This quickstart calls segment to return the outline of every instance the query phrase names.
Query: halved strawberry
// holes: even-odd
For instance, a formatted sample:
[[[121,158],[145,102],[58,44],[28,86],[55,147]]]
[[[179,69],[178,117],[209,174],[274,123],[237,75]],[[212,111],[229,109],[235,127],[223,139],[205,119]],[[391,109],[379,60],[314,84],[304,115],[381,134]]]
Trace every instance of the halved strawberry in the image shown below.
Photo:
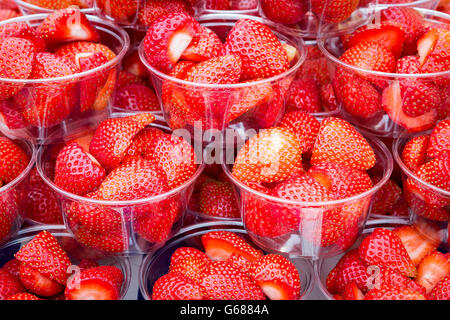
[[[273,0],[262,0],[261,3],[261,7],[266,17],[275,22],[280,23],[287,25],[292,25],[297,23],[301,21],[307,11],[307,4],[302,1],[294,0],[285,0],[281,1]]]
[[[125,57],[122,63],[123,70],[121,71],[135,75],[135,76],[140,78],[144,78],[149,76],[149,73],[147,69],[141,60],[139,56],[139,52],[137,50],[133,51],[132,52],[132,53]]]
[[[125,231],[122,230],[118,231],[117,230],[111,231],[105,234],[95,233],[92,232],[80,225],[79,227],[74,230],[74,234],[78,242],[88,247],[90,247],[104,251],[108,253],[122,253],[128,249],[128,243],[127,241],[128,237]]]
[[[421,65],[421,69],[423,73],[431,73],[447,71],[449,68],[447,61],[450,55],[450,51],[449,47],[450,43],[450,30],[432,28],[417,41],[417,46],[419,53],[419,58]]]
[[[325,2],[321,0],[312,0],[311,5],[312,11],[326,23],[336,23],[341,22],[347,19],[353,12],[357,7],[359,3],[359,0],[337,0],[330,2]]]
[[[372,289],[365,295],[364,300],[426,300],[425,296],[417,292],[407,288],[385,285],[378,288]]]
[[[115,19],[120,22],[130,22],[131,19],[135,19],[136,12],[138,8],[138,1],[134,0],[99,0],[96,4],[105,14]]]
[[[378,287],[384,285],[390,285],[398,287],[403,287],[417,292],[421,294],[425,295],[426,291],[425,287],[408,277],[400,273],[399,271],[384,267],[382,267],[375,271],[376,276],[373,280],[375,280],[367,285],[371,290],[373,285],[373,287]]]
[[[426,289],[428,295],[432,290],[438,283],[440,281],[450,273],[450,261],[442,252],[434,251],[426,256],[420,263],[417,270],[417,275],[416,280],[419,284],[423,285]]]
[[[421,166],[425,163],[429,141],[429,135],[421,135],[410,139],[406,144],[401,154],[403,162],[411,171],[415,172],[417,168]]]
[[[226,262],[233,266],[234,267],[247,274],[249,274],[252,264],[249,260],[242,256],[234,252]]]
[[[149,0],[140,6],[138,13],[138,20],[140,24],[147,26],[151,26],[152,23],[159,18],[168,14],[176,12],[189,13],[189,9],[186,2],[182,0],[169,0],[165,1],[157,0]]]
[[[53,189],[42,180],[38,182],[30,185],[27,192],[27,196],[24,202],[25,217],[34,221],[46,224],[63,224],[63,218],[56,194]]]
[[[450,274],[448,274],[448,275],[438,282],[429,294],[428,298],[432,300],[450,300]]]
[[[296,267],[288,260],[282,256],[275,254],[267,254],[252,263],[249,273],[251,277],[255,282],[264,292],[267,297],[272,300],[298,300],[301,294],[300,292],[301,286],[299,273]]]
[[[2,269],[0,269],[0,300],[5,300],[9,297],[15,294],[23,292],[26,290],[19,278],[12,274]]]
[[[222,43],[220,39],[215,32],[208,28],[201,26],[200,25],[197,32],[194,36],[190,44],[184,51],[180,59],[193,61],[198,62],[204,61],[214,57],[218,56],[222,49]]]
[[[54,50],[54,53],[59,56],[67,59],[76,65],[76,56],[81,54],[86,55],[90,53],[91,54],[98,52],[101,52],[109,61],[113,59],[116,55],[113,51],[103,44],[89,41],[74,41],[60,46]]]
[[[17,105],[14,101],[5,100],[0,102],[0,120],[7,128],[12,129],[18,129],[25,128],[27,125]]]
[[[332,83],[329,83],[320,87],[320,94],[321,102],[322,106],[325,111],[332,111],[337,110],[338,106],[337,105],[336,97]]]
[[[323,120],[312,152],[311,164],[318,164],[324,162],[330,162],[341,163],[354,168],[365,170],[372,168],[375,164],[376,159],[373,149],[361,134],[350,124],[345,120],[333,117],[330,117]]]
[[[232,184],[228,182],[224,182],[212,180],[202,184],[199,191],[199,211],[210,216],[228,218],[240,218],[240,213],[237,195]]]
[[[302,145],[302,152],[312,151],[318,132],[319,132],[320,124],[318,120],[312,116],[304,112],[300,111],[294,111],[292,112],[286,113],[279,124],[280,127],[283,127],[288,129],[295,133]]]
[[[64,286],[61,284],[45,276],[34,268],[26,264],[22,264],[20,267],[20,279],[22,283],[27,289],[29,291],[40,296],[48,297],[56,295],[64,290]]]
[[[226,261],[234,253],[239,254],[246,258],[250,261],[254,261],[263,255],[260,250],[256,249],[243,239],[236,234],[232,232],[224,231],[213,231],[207,233],[202,236],[201,240],[205,250],[206,255],[211,259],[217,261]]]
[[[203,300],[205,294],[204,289],[193,281],[179,273],[175,272],[173,273],[169,273],[161,277],[154,283],[152,291],[152,300]]]
[[[342,296],[343,300],[362,300],[364,299],[364,295],[360,289],[358,288],[356,284],[352,282],[353,283],[348,283],[345,288]]]
[[[25,169],[28,165],[30,161],[30,157],[26,151],[20,146],[13,141],[6,137],[0,137],[0,181],[4,184],[9,183],[21,174]]]
[[[97,31],[85,15],[81,12],[79,8],[70,7],[68,8],[55,11],[47,16],[42,23],[38,26],[37,31],[38,35],[42,37],[48,45],[53,46],[61,43],[79,40],[99,42],[99,35]]]
[[[430,140],[429,141],[427,151],[427,156],[431,158],[436,158],[441,154],[445,152],[450,152],[450,119],[441,121],[437,124],[430,136]]]
[[[319,89],[315,81],[311,78],[305,78],[299,79],[293,81],[289,90],[288,94],[288,98],[286,102],[286,109],[288,112],[300,110],[309,113],[316,113],[322,110],[320,103],[320,98]]]
[[[197,31],[199,24],[188,14],[180,12],[173,12],[161,17],[154,21],[148,29],[147,33],[144,39],[144,51],[147,59],[152,66],[168,74],[172,68],[177,62],[187,47],[188,47]]]
[[[5,38],[12,37],[22,38],[28,40],[32,42],[34,46],[34,50],[36,53],[46,51],[46,46],[45,42],[29,24],[25,22],[10,22],[0,26],[0,36]]]

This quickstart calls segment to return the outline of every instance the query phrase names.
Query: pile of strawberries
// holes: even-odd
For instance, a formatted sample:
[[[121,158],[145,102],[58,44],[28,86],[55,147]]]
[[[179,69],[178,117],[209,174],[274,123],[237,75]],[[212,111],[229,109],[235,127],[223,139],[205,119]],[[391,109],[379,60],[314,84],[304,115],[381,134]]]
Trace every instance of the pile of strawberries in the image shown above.
[[[72,263],[67,253],[52,234],[46,231],[42,231],[29,242],[20,248],[15,257],[4,264],[0,269],[0,300],[40,300],[44,299],[61,300],[119,300],[124,277],[122,272],[117,266],[99,266],[97,262],[92,260],[81,260],[77,266],[78,273],[71,280],[69,271]]]
[[[439,244],[435,234],[425,233],[414,226],[403,226],[391,230],[383,228],[377,228],[370,234],[366,236],[358,248],[348,251],[326,277],[326,289],[336,299],[343,300],[445,300],[449,300],[450,272],[450,256],[436,250]]]
[[[153,285],[152,300],[264,300],[268,298],[272,300],[298,300],[301,296],[301,286],[299,272],[291,262],[282,256],[274,254],[264,254],[235,233],[227,231],[212,231],[200,236],[205,253],[193,247],[180,247],[173,252],[170,262],[169,273],[159,278]]]

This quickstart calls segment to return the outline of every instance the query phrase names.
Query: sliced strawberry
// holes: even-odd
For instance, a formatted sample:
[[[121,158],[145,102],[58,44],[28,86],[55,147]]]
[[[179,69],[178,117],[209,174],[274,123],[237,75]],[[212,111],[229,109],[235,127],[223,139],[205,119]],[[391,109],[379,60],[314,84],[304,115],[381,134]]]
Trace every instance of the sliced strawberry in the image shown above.
[[[315,202],[328,201],[331,199],[328,189],[311,176],[307,174],[302,174],[304,175],[295,176],[288,179],[282,182],[272,189],[271,194],[282,199],[297,201]]]
[[[55,11],[47,16],[42,23],[38,26],[37,31],[38,35],[42,37],[48,45],[55,45],[66,42],[79,40],[99,42],[99,34],[95,28],[84,14],[77,8],[70,7],[65,9]]]
[[[205,250],[206,255],[211,259],[217,261],[226,261],[233,253],[237,253],[251,261],[255,261],[257,259],[262,256],[262,252],[254,248],[248,243],[243,239],[236,234],[231,232],[225,231],[212,231],[214,232],[209,232],[203,235],[201,239]]]
[[[371,214],[385,215],[393,211],[394,206],[399,200],[403,191],[400,187],[393,179],[389,179],[377,192],[374,196],[372,202],[372,207]],[[374,184],[378,183],[382,178],[381,176],[375,176],[372,180]]]
[[[204,289],[193,281],[179,273],[169,273],[159,278],[154,284],[152,292],[152,300],[203,300],[205,294]]]
[[[159,18],[164,16],[170,13],[174,13],[178,12],[183,13],[189,13],[188,7],[185,1],[181,0],[169,0],[165,1],[157,0],[147,0],[140,8],[138,12],[138,20],[140,24],[147,26],[151,26],[151,24]]]
[[[405,247],[398,236],[393,232],[387,229],[377,228],[375,231],[364,239],[359,248],[359,253],[362,260],[369,265],[385,266],[385,267],[397,270],[403,274],[410,277],[415,277],[417,271]]]
[[[29,291],[40,296],[48,297],[56,295],[64,290],[64,286],[61,284],[45,276],[34,268],[22,263],[20,267],[20,279],[22,283],[27,289]]]
[[[447,61],[450,55],[450,51],[449,47],[450,43],[450,30],[431,28],[428,32],[419,39],[417,43],[417,47],[419,52],[419,59],[421,63],[421,69],[423,73],[430,73],[441,72],[449,70]]]
[[[300,276],[295,266],[288,260],[282,256],[275,254],[267,254],[252,263],[249,274],[256,283],[264,292],[267,297],[272,300],[298,300],[300,297],[300,290],[301,286],[300,281]]]
[[[266,17],[275,22],[280,23],[287,25],[292,25],[297,23],[301,21],[307,11],[307,5],[303,1],[293,0],[285,0],[281,1],[271,0],[262,0],[261,3],[261,7]]]
[[[0,181],[5,184],[10,182],[20,175],[25,169],[28,165],[30,161],[30,156],[17,144],[13,141],[8,138],[4,137],[0,137]]]
[[[197,32],[194,36],[190,44],[184,51],[180,59],[193,61],[198,62],[204,61],[214,57],[217,57],[221,51],[223,46],[221,41],[217,34],[210,29],[209,29],[200,25]]]
[[[373,283],[369,283],[368,286],[372,289],[370,286],[378,287],[382,285],[390,285],[398,287],[403,287],[417,292],[421,294],[425,295],[426,291],[424,287],[415,281],[408,277],[400,273],[399,271],[384,267],[381,267],[377,273]]]
[[[27,196],[24,203],[25,217],[34,221],[46,224],[63,224],[63,218],[56,194],[53,189],[42,180],[29,186]]]
[[[402,152],[402,161],[410,170],[414,172],[418,167],[422,166],[425,162],[428,148],[429,140],[429,135],[422,135],[410,139],[406,144]]]
[[[161,130],[155,127],[147,127],[142,130],[133,138],[131,143],[127,151],[127,155],[140,155],[142,156],[147,153],[148,148],[154,139],[157,139],[161,135],[166,134]]]
[[[293,81],[289,90],[288,97],[286,104],[286,109],[288,112],[292,111],[296,111],[300,110],[309,113],[316,113],[322,110],[320,103],[320,98],[319,89],[315,81],[311,78],[305,78]]]
[[[333,1],[329,3],[321,0],[312,0],[311,5],[312,11],[326,23],[336,23],[341,22],[347,19],[353,12],[357,7],[360,1],[356,0],[341,0]]]
[[[430,136],[427,152],[427,156],[431,158],[436,158],[441,154],[445,152],[450,152],[450,119],[441,121],[437,124]]]
[[[15,294],[23,292],[27,289],[23,286],[19,278],[12,274],[2,269],[0,271],[0,300],[5,300],[9,297]]]
[[[401,288],[393,286],[385,285],[378,289],[376,288],[371,290],[365,295],[364,300],[427,300],[424,296],[417,292],[410,289],[401,287]]]
[[[426,289],[427,294],[431,292],[434,287],[447,275],[450,273],[450,262],[444,254],[437,251],[434,251],[426,256],[420,263],[417,270],[417,275],[416,280],[419,284],[423,285]]]
[[[93,233],[82,226],[79,226],[74,233],[77,241],[86,246],[98,249],[104,251],[108,253],[121,253],[127,250],[128,248],[127,236],[125,232],[121,230],[119,231],[114,230],[106,234]]]
[[[135,19],[136,12],[138,8],[138,1],[134,0],[99,0],[96,4],[106,15],[111,17],[115,19],[120,22],[129,22]]]
[[[119,89],[122,87],[127,86],[133,84],[140,84],[145,86],[147,85],[147,81],[146,80],[131,73],[123,70],[121,70],[118,77],[117,84],[117,89]]]
[[[321,102],[322,106],[325,111],[332,111],[337,110],[338,106],[337,105],[336,97],[332,83],[328,83],[320,88],[320,94]]]
[[[448,274],[448,275],[438,282],[429,294],[428,298],[432,300],[450,300],[450,274]]]
[[[113,59],[116,55],[115,53],[104,44],[87,41],[75,41],[67,44],[62,45],[55,49],[54,52],[58,56],[66,58],[74,64],[76,64],[76,57],[81,54],[86,55],[90,53],[92,54],[97,52],[101,52],[109,61]]]
[[[228,182],[223,182],[211,180],[202,184],[199,191],[199,211],[210,216],[228,218],[240,218],[240,213],[237,196],[234,188],[232,184]]]
[[[160,111],[160,105],[157,97],[154,91],[148,87],[144,85],[137,83],[131,83],[133,84],[125,85],[118,89],[115,96],[114,107],[117,108],[129,111]]]
[[[204,7],[205,9],[216,10],[228,10],[230,9],[230,5],[229,1],[225,0],[208,0],[204,1]]]
[[[279,125],[281,127],[287,128],[296,134],[298,138],[302,145],[301,149],[305,152],[312,151],[318,132],[319,132],[320,124],[318,120],[312,116],[304,112],[300,111],[293,111],[285,114]]]
[[[361,290],[357,287],[355,283],[350,283],[346,285],[346,286],[342,296],[343,300],[362,300],[364,299],[364,295]]]

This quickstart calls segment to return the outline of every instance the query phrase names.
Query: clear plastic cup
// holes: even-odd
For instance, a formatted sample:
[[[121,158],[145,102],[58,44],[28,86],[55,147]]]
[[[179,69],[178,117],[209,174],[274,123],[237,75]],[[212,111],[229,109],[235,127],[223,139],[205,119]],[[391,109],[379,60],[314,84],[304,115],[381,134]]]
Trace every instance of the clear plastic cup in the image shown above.
[[[140,267],[139,274],[140,291],[145,300],[151,300],[153,286],[157,279],[168,273],[171,256],[176,249],[184,246],[193,247],[203,251],[201,240],[202,235],[212,231],[228,231],[236,233],[241,236],[250,241],[241,222],[228,222],[208,222],[186,227],[180,230],[164,247],[145,257]],[[307,300],[314,286],[314,280],[311,260],[301,259],[290,259],[299,272],[301,283],[301,300]]]
[[[240,135],[248,129],[258,129],[270,127],[282,118],[288,89],[295,76],[296,72],[305,59],[306,52],[302,40],[292,38],[276,31],[274,23],[268,23],[268,25],[281,42],[285,42],[297,49],[298,55],[294,64],[286,71],[274,77],[252,82],[219,85],[194,83],[169,76],[150,65],[146,58],[142,43],[139,50],[141,59],[150,72],[156,93],[166,120],[172,129],[178,129],[183,128],[189,131],[195,139],[201,139],[205,144],[214,141],[213,137],[220,135],[223,129],[227,128],[235,131]],[[211,29],[219,34],[224,40],[229,31],[239,19],[246,18],[266,23],[261,19],[253,16],[223,13],[203,15],[197,19],[202,25]],[[228,112],[234,103],[241,100],[256,88],[260,90],[270,89],[272,94],[268,101],[258,105],[239,116],[228,117]],[[184,102],[187,97],[194,97],[198,104],[194,106]],[[213,103],[219,99],[221,103]]]
[[[0,244],[1,244],[13,237],[20,229],[24,220],[24,204],[22,199],[27,196],[27,189],[29,174],[35,164],[37,151],[34,145],[28,141],[22,140],[13,140],[15,144],[21,147],[30,156],[30,161],[24,170],[13,180],[7,184],[3,185],[0,189],[0,218],[1,222],[0,231]]]
[[[383,143],[377,138],[365,136],[374,151],[376,158],[375,166],[368,172],[370,175],[375,174],[383,177],[370,190],[352,197],[335,201],[319,202],[305,202],[285,200],[265,194],[249,187],[231,174],[233,164],[223,164],[224,171],[239,191],[241,202],[241,216],[248,234],[257,245],[267,251],[285,254],[291,257],[309,257],[314,259],[336,255],[350,247],[363,230],[370,211],[372,197],[387,181],[392,173],[393,161],[389,151]]]
[[[152,197],[128,201],[107,201],[95,200],[73,194],[61,189],[52,180],[52,169],[55,161],[54,150],[64,143],[55,140],[52,145],[43,146],[38,150],[37,163],[38,171],[45,183],[49,185],[56,193],[63,214],[64,222],[67,228],[79,242],[104,254],[119,255],[128,255],[144,253],[160,247],[175,233],[181,228],[186,208],[193,190],[194,182],[201,173],[204,166],[200,164],[195,174],[188,180],[181,185],[165,193]],[[78,212],[85,212],[108,222],[105,227],[97,228],[90,223],[88,227],[79,221]],[[87,132],[86,130],[80,130],[64,140],[68,141]],[[165,131],[170,132],[166,127],[154,122],[151,126]],[[126,116],[126,113],[119,116]]]
[[[405,74],[370,71],[356,67],[341,61],[339,58],[344,52],[340,37],[351,33],[355,28],[343,31],[337,28],[324,27],[324,34],[335,33],[331,36],[318,39],[318,46],[327,58],[337,100],[340,105],[343,117],[357,126],[375,135],[382,137],[398,137],[404,133],[411,133],[424,131],[433,127],[439,119],[439,113],[436,105],[424,114],[413,117],[404,113],[402,106],[404,99],[401,94],[408,86],[420,83],[426,87],[428,92],[436,92],[447,90],[450,82],[450,71],[419,74]],[[426,21],[438,24],[450,23],[450,16],[440,12],[426,9],[414,8],[424,16]],[[348,86],[353,86],[357,92],[364,92],[364,97],[368,97],[364,104],[357,98],[348,99]],[[375,18],[379,11],[387,7],[381,6],[376,9]],[[364,108],[364,115],[359,111]]]
[[[52,9],[41,7],[38,6],[23,0],[15,0],[16,3],[20,10],[22,14],[23,15],[27,15],[45,13],[50,13],[56,10]],[[86,14],[94,14],[94,8],[92,7],[90,8],[82,8],[81,11],[82,12]]]
[[[22,229],[12,240],[0,247],[0,265],[3,265],[10,260],[14,258],[14,256],[20,249],[23,246],[33,239],[36,235],[45,230],[51,233],[57,240],[60,245],[67,253],[72,263],[77,264],[83,259],[87,259],[96,260],[101,265],[113,265],[117,267],[122,271],[123,277],[123,281],[120,293],[120,299],[124,299],[129,287],[132,275],[131,274],[131,264],[127,257],[108,257],[100,256],[88,248],[81,246],[67,230],[62,225],[44,225],[42,226],[35,226]]]
[[[37,143],[46,143],[46,139],[50,136],[63,136],[70,132],[71,128],[81,126],[85,123],[97,123],[109,115],[114,95],[116,79],[121,61],[129,46],[129,38],[127,33],[114,24],[91,15],[86,16],[100,34],[101,43],[107,45],[117,56],[101,66],[91,70],[63,77],[44,79],[16,79],[0,78],[1,86],[10,86],[18,92],[8,99],[7,107],[23,121],[18,126],[14,121],[14,126],[8,125],[7,112],[2,113],[2,118],[0,122],[0,131],[9,136],[31,140]],[[95,101],[92,105],[83,106],[83,110],[80,109],[78,94],[80,84],[89,86],[94,78],[100,74],[108,75],[106,83],[97,93]],[[12,22],[25,22],[34,27],[39,25],[49,14],[37,14],[35,15],[24,16],[0,22],[0,26]],[[40,112],[41,116],[36,116],[36,112]]]

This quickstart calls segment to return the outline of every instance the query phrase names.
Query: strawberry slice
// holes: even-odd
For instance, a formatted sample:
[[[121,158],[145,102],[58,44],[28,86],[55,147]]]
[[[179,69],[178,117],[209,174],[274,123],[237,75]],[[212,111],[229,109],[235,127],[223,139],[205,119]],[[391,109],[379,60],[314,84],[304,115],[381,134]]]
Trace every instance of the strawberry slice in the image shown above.
[[[223,44],[217,34],[210,29],[202,26],[199,26],[197,33],[194,36],[190,44],[184,51],[180,59],[193,61],[197,62],[201,62],[209,59],[218,56],[222,49]]]
[[[99,42],[99,35],[97,31],[84,14],[78,8],[72,7],[64,9],[55,11],[47,16],[42,23],[38,26],[37,31],[38,35],[44,39],[48,46],[53,46],[65,42],[80,40]]]
[[[45,42],[29,24],[25,22],[10,22],[0,26],[0,38],[6,38],[11,37],[22,38],[30,41],[33,43],[35,52],[41,52],[46,51],[46,46]]]
[[[312,151],[318,132],[319,132],[320,124],[318,120],[312,116],[304,112],[300,111],[294,111],[285,114],[279,125],[281,127],[287,128],[296,134],[298,138],[302,145],[301,149],[305,152]]]
[[[410,277],[415,277],[417,272],[417,271],[405,247],[398,236],[394,232],[387,229],[377,228],[375,231],[364,239],[359,248],[359,253],[362,260],[369,265],[383,266],[398,271],[403,274]]]
[[[23,292],[26,290],[18,277],[2,269],[0,269],[0,300],[5,300],[9,297],[15,294]]]
[[[427,152],[427,156],[431,158],[436,158],[441,154],[445,152],[450,152],[450,119],[441,121],[437,124],[430,136]]]
[[[205,250],[206,255],[212,260],[219,261],[224,261],[228,260],[230,256],[234,253],[239,254],[244,257],[250,261],[254,261],[262,256],[262,252],[254,248],[248,243],[243,239],[234,233],[226,231],[212,231],[214,232],[209,232],[203,235],[202,236],[201,240]]]
[[[20,267],[20,279],[22,283],[26,288],[29,291],[40,296],[48,297],[53,296],[58,294],[64,290],[64,286],[61,284],[45,276],[34,268],[22,263]]]
[[[424,164],[425,164],[428,147],[429,141],[429,135],[422,135],[413,138],[408,141],[405,146],[403,150],[401,155],[403,162],[410,170],[414,172],[418,168]]]
[[[318,164],[324,162],[332,162],[339,163],[362,170],[366,170],[372,168],[375,164],[376,160],[374,152],[370,145],[360,133],[350,124],[345,120],[333,117],[330,117],[323,120],[312,152],[311,164]]]
[[[30,156],[18,145],[13,141],[8,138],[4,137],[0,137],[0,181],[4,184],[9,183],[22,173],[28,165],[30,161]]]
[[[426,256],[420,263],[417,270],[418,270],[416,280],[419,284],[423,285],[426,289],[427,294],[431,292],[434,287],[447,275],[450,273],[450,261],[444,254],[437,251],[434,251]]]
[[[205,289],[200,286],[193,281],[181,274],[177,273],[169,273],[162,276],[154,283],[152,291],[152,300],[203,300],[205,293]]]
[[[193,19],[190,15],[182,12],[173,12],[159,18],[150,26],[144,39],[144,51],[147,59],[152,66],[166,73],[168,73],[181,57],[186,48],[188,47],[196,33],[199,25],[197,21]]]
[[[43,300],[32,294],[23,292],[25,293],[19,293],[11,296],[6,300]]]
[[[154,91],[148,87],[139,83],[132,83],[128,85],[125,85],[118,89],[115,96],[114,107],[117,108],[129,111],[160,111],[160,105],[157,97]]]
[[[364,299],[364,295],[360,289],[358,288],[356,284],[352,282],[352,283],[347,284],[345,288],[342,296],[343,300],[362,300]]]
[[[414,291],[410,289],[401,287],[401,288],[393,286],[385,285],[378,289],[376,288],[371,290],[365,295],[364,300],[426,300],[426,298],[421,294]]]
[[[235,193],[235,189],[231,183],[212,180],[202,184],[199,191],[199,211],[210,216],[226,218],[240,218],[240,213],[237,195]]]
[[[450,300],[450,274],[446,275],[442,280],[437,283],[430,293],[429,292],[428,298],[432,300]]]
[[[300,297],[300,292],[301,286],[299,273],[296,267],[288,260],[282,256],[275,254],[267,254],[252,263],[249,274],[255,282],[264,292],[267,297],[272,300],[298,300]]]

